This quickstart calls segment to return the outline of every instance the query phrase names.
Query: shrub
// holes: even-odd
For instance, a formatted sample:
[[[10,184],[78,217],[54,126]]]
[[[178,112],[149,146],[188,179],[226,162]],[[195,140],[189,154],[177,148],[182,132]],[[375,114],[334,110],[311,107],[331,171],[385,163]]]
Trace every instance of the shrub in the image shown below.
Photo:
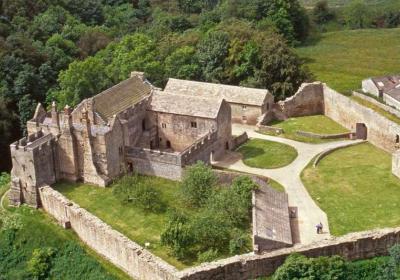
[[[10,182],[11,180],[10,174],[6,173],[7,172],[2,172],[0,175],[0,187],[4,186]]]
[[[218,258],[219,252],[218,254],[218,250],[210,249],[206,251],[198,254],[198,261],[202,263],[206,262],[210,262],[213,261]]]
[[[246,234],[238,230],[237,229],[234,233],[232,238],[229,243],[229,250],[230,254],[234,255],[239,254],[244,251],[245,247],[246,249],[247,238]]]
[[[199,161],[194,165],[188,167],[185,173],[182,184],[182,191],[185,198],[189,205],[195,207],[199,207],[204,205],[207,201],[211,194],[213,189],[216,185],[217,179],[210,167]]]
[[[32,276],[36,279],[45,279],[48,273],[51,266],[51,258],[53,257],[54,253],[54,249],[52,248],[45,248],[43,249],[36,249],[33,251],[31,259],[29,260],[27,264],[28,270]]]

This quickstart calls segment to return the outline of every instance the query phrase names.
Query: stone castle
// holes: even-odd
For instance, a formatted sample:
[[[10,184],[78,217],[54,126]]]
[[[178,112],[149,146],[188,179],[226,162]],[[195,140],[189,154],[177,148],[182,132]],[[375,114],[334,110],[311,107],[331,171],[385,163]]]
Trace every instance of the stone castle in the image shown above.
[[[219,158],[228,150],[234,149],[236,145],[232,133],[231,122],[253,124],[269,114],[274,103],[273,96],[266,90],[247,88],[170,79],[164,91],[152,86],[144,77],[143,73],[133,72],[130,78],[95,96],[84,100],[73,109],[67,106],[60,112],[54,102],[49,113],[39,104],[32,119],[27,124],[28,136],[12,144],[11,148],[13,168],[10,200],[13,205],[27,204],[37,207],[41,206],[38,191],[39,187],[53,184],[60,180],[81,181],[105,187],[114,179],[128,172],[134,172],[177,180],[181,178],[184,167],[200,160],[207,163]]]

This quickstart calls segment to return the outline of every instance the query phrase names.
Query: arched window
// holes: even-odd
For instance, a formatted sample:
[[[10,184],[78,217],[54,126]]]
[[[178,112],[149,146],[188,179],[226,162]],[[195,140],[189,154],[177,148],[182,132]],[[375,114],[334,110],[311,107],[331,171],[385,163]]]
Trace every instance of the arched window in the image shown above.
[[[168,139],[166,142],[166,144],[167,148],[171,148],[171,143]]]
[[[396,144],[399,144],[400,142],[400,136],[398,135],[396,135]]]

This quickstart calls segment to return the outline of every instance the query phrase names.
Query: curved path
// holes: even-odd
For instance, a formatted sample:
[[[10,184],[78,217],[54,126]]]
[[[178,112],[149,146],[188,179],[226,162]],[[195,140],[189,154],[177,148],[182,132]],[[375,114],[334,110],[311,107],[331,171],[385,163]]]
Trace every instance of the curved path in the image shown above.
[[[287,144],[297,149],[298,156],[292,163],[284,167],[276,169],[263,169],[250,167],[244,164],[239,153],[231,153],[220,161],[213,163],[214,165],[225,168],[268,177],[278,182],[284,186],[289,198],[289,206],[298,207],[299,239],[302,244],[307,244],[330,237],[327,215],[318,206],[311,197],[302,182],[300,176],[303,170],[315,156],[329,149],[339,147],[343,147],[354,144],[358,142],[364,142],[361,140],[347,140],[323,143],[321,144],[311,144],[299,142],[293,140],[261,134],[254,131],[255,126],[237,125],[233,125],[233,134],[237,135],[246,132],[250,138],[262,139]],[[324,234],[317,235],[315,226],[321,221],[324,226]]]
[[[10,190],[7,190],[3,195],[0,200],[0,208],[6,210],[3,203],[4,203],[4,200],[8,194]]]

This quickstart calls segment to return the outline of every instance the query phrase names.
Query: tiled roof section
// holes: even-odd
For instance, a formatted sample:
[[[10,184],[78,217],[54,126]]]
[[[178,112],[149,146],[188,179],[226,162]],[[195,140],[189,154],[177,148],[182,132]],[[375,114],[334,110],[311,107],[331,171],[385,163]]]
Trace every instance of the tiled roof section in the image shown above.
[[[225,99],[229,103],[234,103],[258,106],[262,106],[263,105],[268,94],[270,94],[268,90],[264,89],[247,88],[243,87],[209,83],[174,79],[170,78],[166,86],[165,91],[177,94],[184,94],[207,97],[221,98]]]
[[[256,198],[254,210],[255,211],[256,227],[256,235],[262,238],[279,242],[291,245],[293,244],[291,230],[287,194],[282,192],[277,191],[268,186],[261,186],[259,190],[256,191]]]
[[[392,76],[374,77],[370,79],[375,83],[375,84],[378,88],[384,92],[387,92],[395,88],[396,88],[396,86],[400,84],[400,76],[398,75],[390,75]]]
[[[154,91],[151,102],[150,106],[150,110],[152,111],[182,115],[192,116],[206,118],[211,118],[213,119],[217,117],[221,106],[224,99],[212,98],[202,98],[194,96],[188,95],[177,95],[170,93],[158,91]]]
[[[388,95],[390,96],[398,101],[400,101],[400,87],[396,87],[398,88],[395,88],[391,90],[388,91],[387,94]]]
[[[100,116],[106,120],[109,120],[114,115],[119,113],[134,105],[150,94],[152,90],[152,86],[148,82],[143,80],[136,76],[134,76],[116,85],[93,97],[94,111],[96,111]]]

